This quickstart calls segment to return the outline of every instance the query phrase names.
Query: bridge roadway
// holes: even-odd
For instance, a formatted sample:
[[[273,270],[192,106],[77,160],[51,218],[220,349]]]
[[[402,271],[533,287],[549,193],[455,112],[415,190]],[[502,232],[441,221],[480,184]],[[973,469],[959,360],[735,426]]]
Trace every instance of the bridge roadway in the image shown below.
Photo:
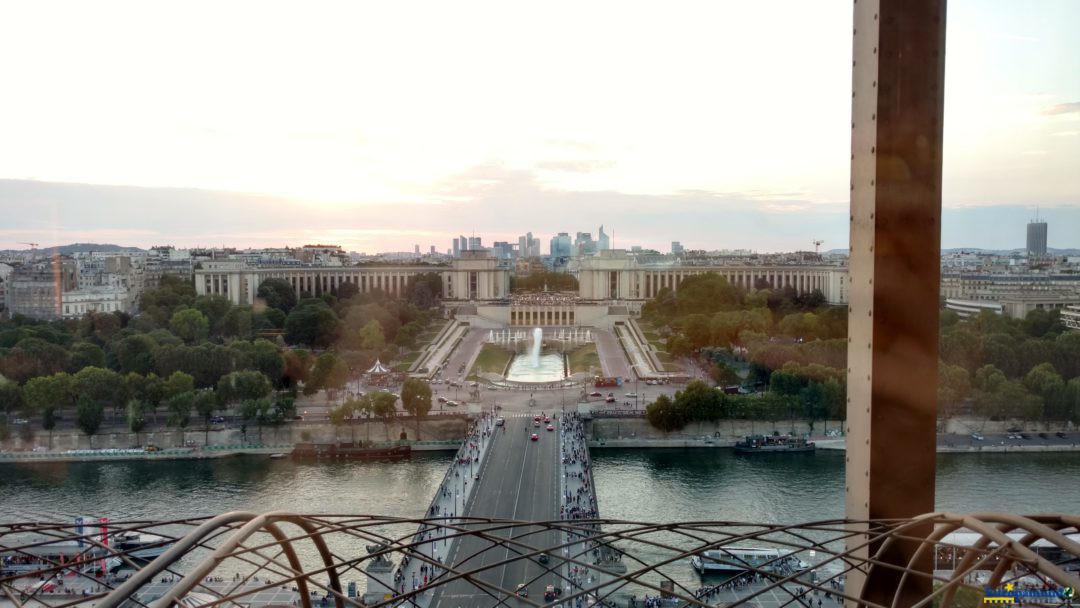
[[[559,519],[560,480],[559,421],[553,421],[556,431],[545,431],[545,425],[534,427],[532,417],[506,417],[504,426],[497,432],[481,467],[479,480],[463,515],[529,521],[542,521]],[[550,563],[544,566],[537,561],[521,559],[485,570],[475,579],[513,591],[519,584],[526,583],[530,600],[542,602],[545,585],[558,583],[556,576],[547,570],[556,568],[560,560],[553,554]],[[525,605],[512,595],[498,594],[494,597],[472,582],[458,580],[437,587],[428,605],[434,608],[513,606]],[[523,548],[495,546],[492,541],[474,537],[465,537],[453,544],[447,563],[458,569],[475,569],[515,557],[518,552],[528,552]],[[519,542],[538,547],[557,545],[557,534],[536,526],[518,526],[493,533],[503,538],[512,538]],[[538,441],[530,441],[530,435],[536,432]]]

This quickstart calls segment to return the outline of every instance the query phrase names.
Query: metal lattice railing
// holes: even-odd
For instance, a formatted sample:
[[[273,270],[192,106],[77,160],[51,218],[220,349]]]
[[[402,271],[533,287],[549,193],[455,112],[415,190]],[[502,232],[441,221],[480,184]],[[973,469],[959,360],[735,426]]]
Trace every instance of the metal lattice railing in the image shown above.
[[[753,605],[758,606],[836,606],[845,601],[859,606],[960,605],[987,592],[1022,592],[1028,604],[1060,605],[1073,587],[1079,587],[1080,517],[1057,515],[1023,517],[1001,514],[959,515],[940,513],[902,521],[835,520],[789,525],[712,522],[649,523],[607,520],[526,522],[476,518],[410,518],[234,512],[215,517],[161,522],[134,521],[88,526],[32,523],[0,525],[0,602],[16,606],[275,606],[279,605],[464,606],[643,606],[647,596],[657,606]],[[907,561],[895,558],[898,545]]]

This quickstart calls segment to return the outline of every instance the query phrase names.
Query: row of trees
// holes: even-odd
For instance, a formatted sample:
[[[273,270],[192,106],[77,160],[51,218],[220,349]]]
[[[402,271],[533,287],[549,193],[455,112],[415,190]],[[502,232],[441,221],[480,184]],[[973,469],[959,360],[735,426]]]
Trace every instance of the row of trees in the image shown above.
[[[271,306],[260,307],[257,313],[250,307],[235,306],[221,296],[196,296],[192,285],[175,277],[164,277],[160,288],[143,294],[143,312],[133,318],[121,313],[90,313],[79,320],[47,323],[17,316],[0,324],[0,376],[22,385],[33,378],[64,372],[73,374],[86,367],[106,368],[121,373],[157,374],[163,377],[180,370],[195,377],[197,388],[213,387],[221,376],[232,371],[250,369],[262,372],[277,386],[288,386],[296,377],[286,373],[280,342],[256,338],[259,331],[295,346],[333,347],[341,351],[353,367],[370,365],[377,357],[389,362],[405,349],[410,349],[435,313],[388,297],[381,293],[357,294],[346,300],[328,293],[319,298],[297,298],[291,286],[277,278],[265,281],[259,292]],[[409,290],[422,294],[430,289],[434,275],[414,277]]]
[[[759,395],[727,395],[702,381],[692,381],[672,398],[662,395],[646,408],[646,417],[652,426],[665,431],[677,431],[694,422],[714,422],[726,419],[767,420],[775,424],[779,421],[798,418],[809,420],[811,431],[817,420],[839,420],[845,417],[846,389],[842,383],[833,378],[803,381],[796,376],[788,375],[786,380],[780,380],[783,390]]]
[[[657,326],[666,337],[669,354],[696,359],[710,370],[713,380],[720,385],[742,384],[768,386],[783,397],[799,399],[800,410],[815,409],[813,392],[823,390],[830,380],[843,387],[847,355],[847,308],[825,306],[820,294],[798,296],[791,290],[760,290],[749,294],[716,275],[706,274],[687,278],[676,292],[665,290],[643,308],[643,317]],[[940,367],[938,381],[939,411],[943,417],[969,412],[982,418],[1056,421],[1080,419],[1080,332],[1066,332],[1057,311],[1036,309],[1020,320],[986,312],[964,319],[947,309],[941,313]],[[735,372],[736,363],[749,363],[745,379]]]

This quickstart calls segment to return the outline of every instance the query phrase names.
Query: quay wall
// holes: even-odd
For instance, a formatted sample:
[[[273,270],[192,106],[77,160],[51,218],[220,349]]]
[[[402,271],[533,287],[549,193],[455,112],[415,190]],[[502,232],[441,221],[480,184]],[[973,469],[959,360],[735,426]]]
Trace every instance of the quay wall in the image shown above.
[[[24,451],[36,448],[56,451],[97,448],[126,448],[149,445],[165,449],[207,445],[211,446],[253,444],[289,445],[301,442],[330,443],[356,441],[384,443],[398,440],[403,430],[409,440],[430,441],[460,441],[464,439],[469,422],[466,415],[454,416],[440,416],[423,420],[419,424],[412,418],[400,418],[386,423],[379,421],[365,421],[339,427],[326,423],[301,422],[277,427],[263,427],[261,434],[255,424],[248,425],[245,433],[236,425],[213,428],[207,433],[200,427],[189,427],[185,429],[159,429],[138,433],[105,431],[94,436],[92,445],[89,437],[78,431],[53,432],[51,440],[48,431],[36,429],[30,442],[23,439],[18,432],[13,432],[7,440],[0,443],[0,449],[7,451]]]

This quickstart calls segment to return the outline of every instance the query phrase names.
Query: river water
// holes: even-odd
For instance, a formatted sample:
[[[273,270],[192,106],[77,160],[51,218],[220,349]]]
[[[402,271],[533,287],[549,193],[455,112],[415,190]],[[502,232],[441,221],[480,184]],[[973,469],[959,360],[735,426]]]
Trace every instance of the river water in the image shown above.
[[[75,516],[108,517],[114,521],[130,519],[167,519],[211,515],[231,510],[284,511],[330,514],[369,514],[422,517],[451,460],[448,453],[421,453],[404,462],[370,463],[353,462],[303,463],[254,456],[200,461],[88,463],[60,463],[4,466],[0,471],[0,521],[72,521]],[[813,521],[843,517],[844,453],[823,451],[810,455],[741,456],[724,449],[691,450],[593,450],[595,484],[603,517],[652,522],[711,520],[776,523]],[[948,454],[938,455],[937,509],[963,512],[1004,511],[1017,513],[1080,512],[1080,454],[1067,453],[1015,454]],[[695,587],[697,578],[686,564],[665,567],[665,573],[681,584]]]
[[[231,510],[287,510],[306,513],[422,515],[450,461],[449,453],[421,453],[404,462],[370,463],[304,463],[255,457],[173,462],[58,463],[4,466],[0,471],[0,521],[68,520],[78,515],[124,519],[165,519],[210,515]],[[843,516],[843,453],[823,451],[813,455],[740,456],[723,449],[679,450],[593,450],[595,483],[603,517],[643,521],[719,520],[769,522],[799,522]],[[1006,454],[942,454],[938,456],[937,509],[953,511],[1063,512],[1080,513],[1080,454],[1068,453]]]

